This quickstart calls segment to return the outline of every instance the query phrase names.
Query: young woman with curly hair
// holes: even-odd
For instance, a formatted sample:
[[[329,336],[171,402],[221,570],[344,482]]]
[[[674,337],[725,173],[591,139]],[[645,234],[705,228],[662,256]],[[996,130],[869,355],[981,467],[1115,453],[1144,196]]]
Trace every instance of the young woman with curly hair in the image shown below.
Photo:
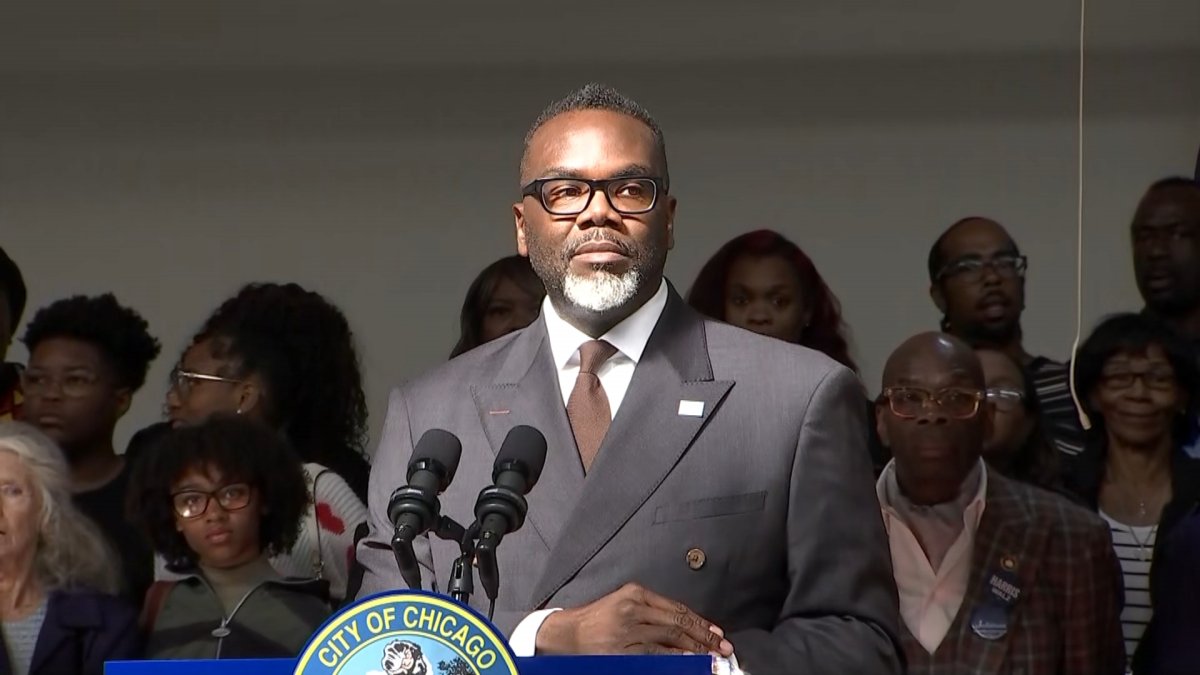
[[[146,657],[159,659],[277,658],[294,657],[330,613],[325,581],[288,578],[276,571],[269,558],[289,551],[294,546],[310,502],[302,465],[283,438],[258,422],[234,416],[217,415],[201,425],[174,430],[162,438],[155,449],[137,464],[129,493],[128,511],[166,558],[186,561],[183,579],[157,582],[147,595],[142,623],[148,634]]]
[[[355,528],[367,519],[364,501],[370,468],[363,452],[366,434],[367,409],[353,335],[342,312],[320,295],[295,284],[258,283],[249,285],[219,307],[206,321],[182,356],[167,396],[167,414],[175,427],[198,424],[217,412],[241,415],[265,424],[286,438],[303,462],[313,498],[294,550],[272,559],[277,571],[288,576],[316,576],[329,580],[334,601],[344,598]]]

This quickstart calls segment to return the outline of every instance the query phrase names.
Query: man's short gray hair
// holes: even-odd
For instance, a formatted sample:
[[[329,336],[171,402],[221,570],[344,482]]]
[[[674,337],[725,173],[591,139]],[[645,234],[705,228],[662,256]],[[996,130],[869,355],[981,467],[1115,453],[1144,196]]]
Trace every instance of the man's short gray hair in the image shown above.
[[[551,120],[565,113],[582,110],[603,110],[622,114],[637,120],[649,128],[653,136],[656,151],[661,157],[664,169],[663,182],[669,186],[669,172],[667,168],[665,141],[661,127],[649,112],[637,102],[609,86],[594,82],[586,85],[547,106],[531,126],[525,137],[520,170],[523,178],[527,173],[530,142],[538,130]]]

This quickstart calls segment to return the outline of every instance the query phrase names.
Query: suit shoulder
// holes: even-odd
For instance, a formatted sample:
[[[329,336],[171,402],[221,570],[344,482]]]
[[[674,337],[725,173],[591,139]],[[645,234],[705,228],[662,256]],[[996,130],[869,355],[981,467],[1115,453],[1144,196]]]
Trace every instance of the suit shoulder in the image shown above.
[[[851,372],[844,366],[821,352],[782,340],[765,336],[725,323],[706,318],[704,325],[710,356],[716,368],[719,364],[731,361],[764,368],[768,372],[778,372],[785,376],[801,370],[806,376],[821,379],[839,369]]]
[[[793,412],[803,410],[815,401],[821,391],[826,400],[866,400],[866,390],[858,376],[848,368],[819,351],[707,319],[705,325],[708,352],[714,378],[738,381],[738,386]]]
[[[443,389],[449,384],[454,385],[478,381],[499,367],[512,344],[526,328],[488,342],[423,372],[401,384],[398,388],[406,393],[413,392],[423,394],[431,389]]]

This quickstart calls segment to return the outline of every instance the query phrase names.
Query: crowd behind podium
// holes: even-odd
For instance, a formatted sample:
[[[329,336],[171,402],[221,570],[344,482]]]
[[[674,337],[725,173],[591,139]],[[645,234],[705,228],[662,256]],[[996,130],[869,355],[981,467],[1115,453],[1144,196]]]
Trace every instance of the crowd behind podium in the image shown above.
[[[105,659],[293,657],[325,617],[357,596],[363,573],[355,554],[368,529],[367,408],[352,325],[318,290],[295,283],[251,283],[197,319],[188,344],[161,346],[143,313],[102,289],[26,310],[27,284],[18,263],[0,250],[0,357],[14,339],[28,348],[27,364],[5,362],[0,373],[0,667],[14,673],[99,673]],[[1027,352],[1022,340],[1028,271],[1047,262],[1028,257],[1001,222],[975,215],[948,225],[928,251],[928,287],[881,291],[881,295],[926,293],[943,318],[890,353],[881,382],[861,382],[862,441],[848,444],[869,454],[895,582],[900,631],[895,637],[910,673],[993,672],[979,665],[1007,658],[973,637],[1010,630],[1025,662],[1053,664],[1029,673],[1200,673],[1200,353],[1200,183],[1178,176],[1153,182],[1130,211],[1130,249],[1110,254],[1131,256],[1143,307],[1117,307],[1088,333],[1070,363]],[[686,304],[699,314],[773,339],[807,347],[858,373],[838,298],[800,245],[805,233],[758,230],[736,236],[717,250],[685,291]],[[525,255],[494,261],[472,282],[462,306],[460,339],[446,350],[452,359],[539,321],[547,289]],[[157,358],[174,361],[162,422],[140,430],[123,450],[114,446],[114,431]]]

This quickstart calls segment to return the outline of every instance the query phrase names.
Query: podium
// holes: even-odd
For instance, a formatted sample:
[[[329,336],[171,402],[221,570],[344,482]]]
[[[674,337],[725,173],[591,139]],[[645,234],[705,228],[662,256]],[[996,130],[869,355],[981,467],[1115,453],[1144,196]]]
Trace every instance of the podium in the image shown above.
[[[542,657],[516,658],[516,664],[520,675],[712,675],[711,658],[706,656],[547,656]],[[265,659],[257,660],[157,661],[110,662],[105,668],[105,675],[159,675],[165,673],[173,675],[292,675],[298,662],[294,659]]]
[[[706,656],[555,656],[516,658],[501,633],[478,612],[449,598],[422,591],[399,591],[368,597],[338,611],[315,632],[297,658],[110,662],[105,665],[105,675],[146,675],[166,673],[173,675],[674,675],[713,675],[713,658]],[[215,652],[219,641],[212,644]]]

